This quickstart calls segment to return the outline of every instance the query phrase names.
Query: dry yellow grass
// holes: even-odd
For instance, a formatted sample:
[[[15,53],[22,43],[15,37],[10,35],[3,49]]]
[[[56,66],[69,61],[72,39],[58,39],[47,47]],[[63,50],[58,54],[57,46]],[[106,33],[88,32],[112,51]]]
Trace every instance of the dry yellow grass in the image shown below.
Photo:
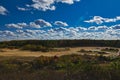
[[[7,56],[11,56],[22,57],[33,57],[46,56],[60,56],[64,55],[77,54],[83,55],[84,53],[77,52],[81,50],[81,49],[90,50],[100,50],[102,48],[106,48],[104,47],[75,47],[73,48],[69,48],[71,49],[67,51],[53,52],[55,51],[46,52],[42,52],[36,51],[38,52],[29,51],[25,51],[17,49],[2,49],[2,51],[0,51],[0,56],[5,56],[3,57]],[[91,55],[93,55],[92,53]],[[112,55],[111,53],[110,55]],[[108,56],[107,54],[106,56]]]

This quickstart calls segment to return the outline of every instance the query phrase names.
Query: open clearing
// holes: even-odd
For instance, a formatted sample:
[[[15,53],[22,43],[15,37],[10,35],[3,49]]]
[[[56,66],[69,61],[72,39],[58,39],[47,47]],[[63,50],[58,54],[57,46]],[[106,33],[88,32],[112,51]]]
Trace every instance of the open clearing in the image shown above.
[[[69,50],[61,50],[65,48],[58,48],[56,49],[60,51],[51,51],[47,52],[33,51],[27,51],[16,49],[1,49],[0,52],[0,56],[4,56],[4,57],[8,56],[8,57],[12,56],[21,57],[32,57],[47,56],[60,56],[64,55],[77,54],[82,55],[86,54],[91,55],[101,55],[95,52],[93,52],[94,51],[101,51],[101,49],[107,48],[105,47],[72,47],[74,48],[69,48]],[[111,56],[116,55],[117,52],[106,52],[109,54],[104,54],[104,56]],[[80,52],[81,49],[83,49],[87,51],[92,51],[92,52],[87,52],[89,53],[84,52]]]

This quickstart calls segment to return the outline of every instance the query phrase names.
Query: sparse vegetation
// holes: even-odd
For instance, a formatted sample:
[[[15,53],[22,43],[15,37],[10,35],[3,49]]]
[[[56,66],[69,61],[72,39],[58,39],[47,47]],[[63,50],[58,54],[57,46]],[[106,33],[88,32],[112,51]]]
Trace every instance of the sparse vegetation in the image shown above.
[[[105,49],[101,49],[101,51],[105,51],[112,52],[118,52],[120,50],[113,48],[103,48]]]
[[[6,52],[4,50],[0,49],[0,52]]]
[[[97,51],[98,54],[110,54],[107,52],[101,51]]]
[[[79,51],[77,52],[88,53],[92,53],[94,51],[82,49]]]
[[[97,57],[98,56],[90,56],[86,55],[82,56],[78,55],[64,55],[66,56],[56,57],[58,56],[50,57],[44,57],[42,56],[40,57],[29,61],[16,59],[0,60],[0,80],[35,80],[41,80],[39,79],[46,80],[81,80],[119,80],[120,78],[119,73],[120,75],[120,65],[119,67],[120,61],[119,63],[120,58],[115,58],[117,59],[112,60],[108,57],[103,56],[101,55]]]
[[[86,50],[84,49],[79,50],[81,51],[77,51],[80,52],[86,52]]]
[[[115,52],[119,51],[118,49],[114,48],[105,48],[98,51],[83,49],[77,52],[90,53],[96,53],[100,55],[90,55],[86,54],[82,55],[76,55],[74,54],[70,55],[56,56],[48,57],[42,56],[35,58],[30,59],[26,58],[19,58],[15,57],[11,58],[5,58],[1,57],[0,60],[0,80],[49,80],[47,79],[52,80],[120,80],[120,57],[118,56],[114,57],[110,56],[104,56],[104,54],[109,54],[106,52]],[[1,48],[17,49],[33,51],[39,51],[43,52],[54,51],[66,51],[70,49],[70,48],[67,47],[76,47],[80,46],[85,47],[83,46],[97,47],[95,46],[104,47],[120,47],[120,41],[114,40],[110,40],[106,41],[102,40],[55,40],[43,41],[30,40],[26,41],[19,41],[1,42],[0,45],[0,51],[3,52]],[[60,48],[62,49],[57,49]]]
[[[50,48],[45,47],[40,45],[34,45],[28,44],[30,45],[26,45],[21,48],[23,50],[38,51],[46,52],[50,51]]]

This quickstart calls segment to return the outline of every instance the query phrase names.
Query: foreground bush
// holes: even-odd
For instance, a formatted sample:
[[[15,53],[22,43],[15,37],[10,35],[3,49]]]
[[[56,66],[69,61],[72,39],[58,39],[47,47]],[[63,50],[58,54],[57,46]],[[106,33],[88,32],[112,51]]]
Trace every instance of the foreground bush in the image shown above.
[[[120,60],[119,62],[120,58],[119,57],[115,59],[110,60],[108,57],[100,56],[96,57],[94,56],[82,55],[84,56],[74,55],[68,55],[70,56],[64,55],[66,56],[56,57],[58,56],[50,57],[46,57],[42,56],[33,60],[27,61],[28,60],[15,59],[1,60],[0,63],[0,80],[120,80]]]

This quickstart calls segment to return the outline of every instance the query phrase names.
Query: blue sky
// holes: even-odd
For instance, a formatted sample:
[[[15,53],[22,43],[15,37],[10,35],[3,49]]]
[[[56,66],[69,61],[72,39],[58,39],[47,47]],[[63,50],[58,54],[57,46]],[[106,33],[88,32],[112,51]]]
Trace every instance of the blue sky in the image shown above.
[[[120,0],[9,0],[0,0],[0,35],[1,39],[0,40],[7,40],[26,39],[74,39],[120,39],[120,9],[119,11],[120,5],[119,6]]]

